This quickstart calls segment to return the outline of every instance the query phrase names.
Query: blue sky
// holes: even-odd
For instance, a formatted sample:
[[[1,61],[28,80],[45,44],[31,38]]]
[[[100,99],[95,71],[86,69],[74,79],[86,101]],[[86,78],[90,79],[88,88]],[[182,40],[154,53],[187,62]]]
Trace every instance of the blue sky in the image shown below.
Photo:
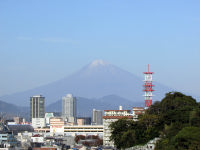
[[[200,68],[200,0],[195,0],[188,1],[182,0],[152,1],[146,0],[80,0],[62,0],[58,1],[52,0],[34,0],[30,1],[24,0],[2,0],[0,3],[0,83],[0,96],[26,90],[49,83],[69,75],[96,59],[102,59],[122,68],[139,76],[143,76],[142,72],[147,69],[147,64],[150,64],[151,70],[155,72],[154,80],[181,91],[199,95],[200,87],[200,79],[199,81]]]

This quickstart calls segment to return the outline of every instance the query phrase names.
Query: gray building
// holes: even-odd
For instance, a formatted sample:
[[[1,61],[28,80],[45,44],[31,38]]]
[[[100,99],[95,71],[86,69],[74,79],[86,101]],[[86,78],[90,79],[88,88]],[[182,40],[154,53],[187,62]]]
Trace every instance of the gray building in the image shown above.
[[[93,109],[92,116],[92,124],[95,125],[102,125],[103,123],[103,118],[102,120],[103,114],[103,112],[104,111],[100,110]]]
[[[32,122],[32,118],[44,118],[45,114],[45,97],[41,96],[43,95],[40,95],[36,96],[30,97],[30,119]]]
[[[76,97],[73,97],[72,94],[67,94],[66,96],[62,97],[62,115],[65,120],[66,118],[68,123],[69,122],[76,123],[76,116],[77,112],[76,114],[77,109],[76,106],[77,108],[76,103]]]

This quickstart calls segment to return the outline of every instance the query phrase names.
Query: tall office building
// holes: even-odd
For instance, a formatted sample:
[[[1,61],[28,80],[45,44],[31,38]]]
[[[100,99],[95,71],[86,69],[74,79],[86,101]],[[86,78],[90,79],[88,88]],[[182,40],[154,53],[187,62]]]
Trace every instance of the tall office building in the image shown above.
[[[92,124],[95,125],[102,125],[103,123],[103,118],[102,120],[103,115],[103,111],[99,110],[93,109],[92,118]]]
[[[30,97],[30,119],[32,122],[32,118],[44,118],[45,114],[45,97],[41,96],[43,95],[40,95],[36,96]]]
[[[66,96],[62,97],[62,115],[64,119],[67,119],[67,123],[68,122],[76,123],[76,97],[73,97],[72,94],[67,94]]]

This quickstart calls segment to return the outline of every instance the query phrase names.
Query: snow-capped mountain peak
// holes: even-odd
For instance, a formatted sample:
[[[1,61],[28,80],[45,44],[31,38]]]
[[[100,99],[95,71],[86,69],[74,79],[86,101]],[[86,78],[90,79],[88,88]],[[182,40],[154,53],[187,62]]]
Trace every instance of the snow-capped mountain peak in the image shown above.
[[[90,68],[100,66],[105,66],[109,64],[108,62],[101,60],[93,60],[95,61],[91,62],[89,66]]]

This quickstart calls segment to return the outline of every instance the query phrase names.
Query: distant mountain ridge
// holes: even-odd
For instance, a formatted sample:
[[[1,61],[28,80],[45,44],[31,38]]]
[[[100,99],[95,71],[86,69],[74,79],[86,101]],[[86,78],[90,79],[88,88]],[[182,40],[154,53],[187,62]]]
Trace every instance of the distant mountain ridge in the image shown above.
[[[29,101],[30,97],[36,95],[41,94],[45,97],[47,105],[51,104],[62,98],[65,94],[71,93],[77,97],[84,97],[90,99],[95,98],[97,99],[106,95],[117,95],[124,98],[128,99],[133,102],[144,101],[142,88],[143,90],[143,78],[140,78],[131,73],[113,65],[105,62],[101,60],[96,60],[82,68],[82,69],[71,75],[67,77],[52,83],[30,90],[9,95],[1,97],[3,101],[22,106],[29,106]],[[164,97],[165,93],[173,90],[156,82],[154,82],[155,86],[155,90],[154,95],[155,95],[154,100],[160,100]]]
[[[133,102],[131,101],[116,95],[109,95],[98,99],[90,99],[81,97],[77,97],[77,116],[82,117],[91,117],[92,115],[92,110],[95,109],[100,110],[117,109],[120,107],[118,106],[123,106],[123,109],[127,109],[132,110],[132,107],[138,106],[142,106],[144,105],[144,101],[138,102]],[[16,115],[23,117],[26,117],[26,119],[29,119],[29,114],[30,108],[28,107],[23,107],[1,101],[0,102],[0,113],[4,113]],[[46,105],[45,112],[62,112],[62,103],[61,99],[49,105]]]
[[[122,107],[123,105],[123,109],[127,109],[132,110],[132,107],[141,106],[139,107],[144,106],[144,101],[134,102],[131,101],[116,95],[110,95],[97,99],[89,99],[81,97],[77,97],[77,115],[83,117],[87,117],[92,115],[92,110],[95,109],[99,110],[118,109],[119,109],[120,104]],[[46,109],[47,112],[61,112],[62,110],[62,101],[61,99],[47,106]]]
[[[23,107],[17,106],[13,104],[8,103],[0,100],[0,112],[5,112],[14,113],[27,112],[28,108],[27,107]]]

